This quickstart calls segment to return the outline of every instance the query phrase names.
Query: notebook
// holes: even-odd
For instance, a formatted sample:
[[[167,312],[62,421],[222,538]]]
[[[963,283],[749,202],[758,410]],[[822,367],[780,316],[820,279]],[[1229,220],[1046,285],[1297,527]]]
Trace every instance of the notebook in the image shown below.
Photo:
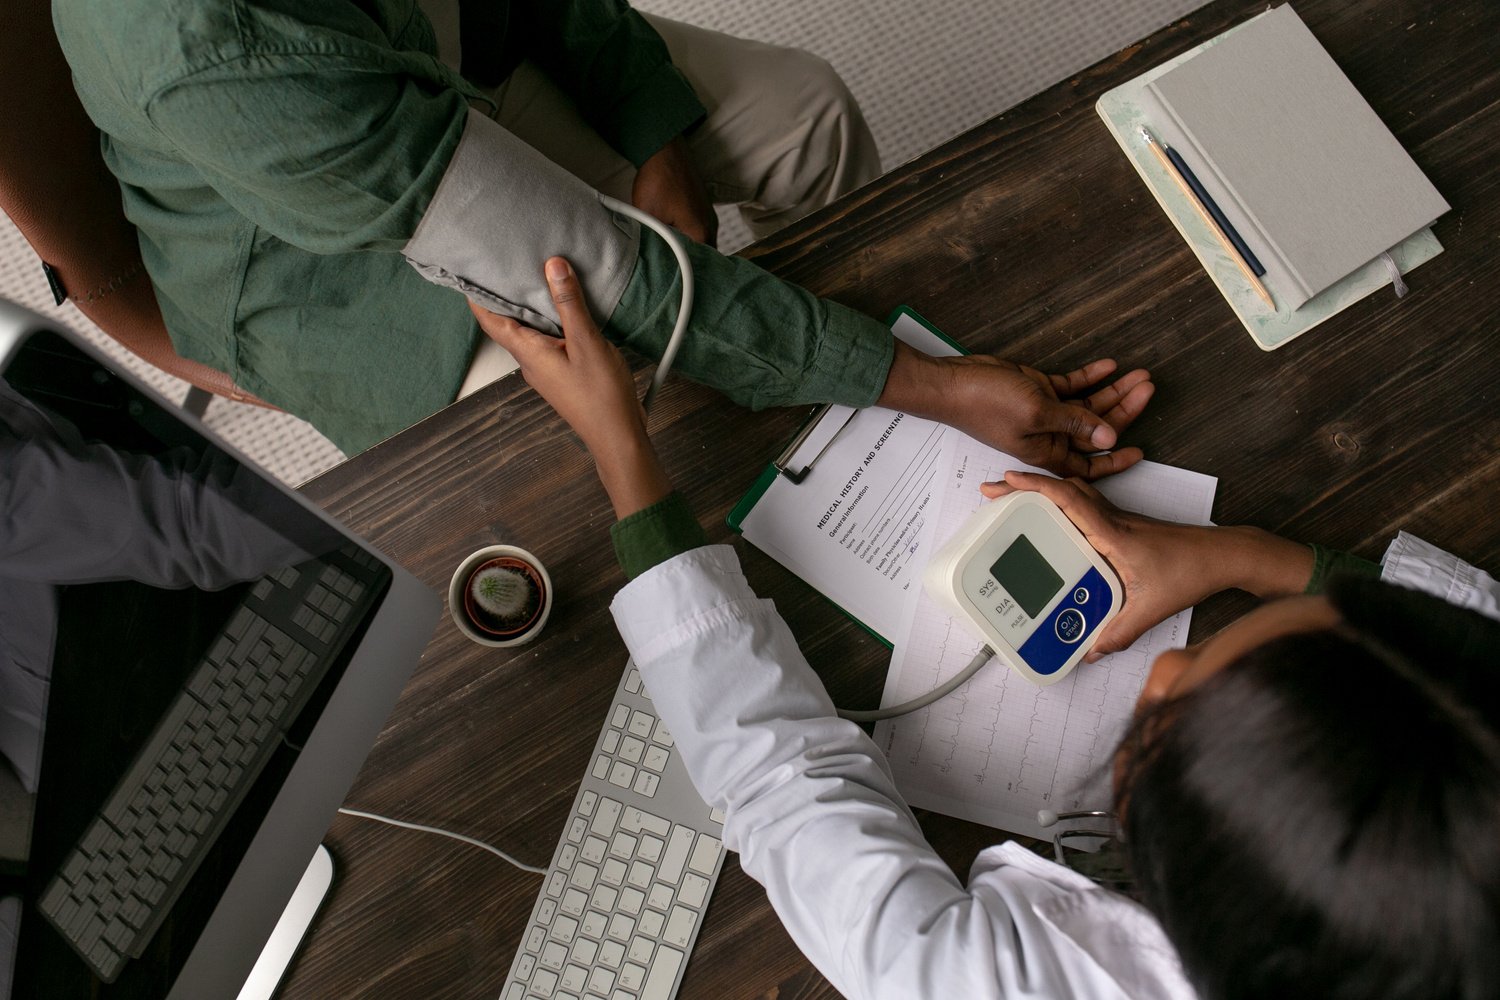
[[[1380,259],[1386,252],[1404,273],[1442,250],[1427,227],[1450,207],[1288,4],[1268,11],[1101,97],[1097,111],[1261,347],[1275,348],[1392,279],[1388,266]],[[1267,270],[1262,280],[1277,304],[1273,313],[1255,296],[1234,261],[1138,137],[1142,125],[1180,153]]]

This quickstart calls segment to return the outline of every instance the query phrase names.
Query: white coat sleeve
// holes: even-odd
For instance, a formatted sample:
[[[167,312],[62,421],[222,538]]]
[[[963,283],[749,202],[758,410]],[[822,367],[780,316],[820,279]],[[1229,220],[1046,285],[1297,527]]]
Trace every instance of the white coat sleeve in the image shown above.
[[[852,998],[966,997],[970,998],[1079,995],[1057,956],[1057,947],[1020,892],[1011,894],[1003,882],[968,890],[927,844],[875,744],[854,724],[841,719],[771,602],[755,598],[728,546],[695,549],[656,567],[627,586],[613,602],[614,616],[661,716],[666,721],[702,796],[726,813],[725,845],[739,852],[743,869],[766,887],[770,901],[800,948],[840,991]]]

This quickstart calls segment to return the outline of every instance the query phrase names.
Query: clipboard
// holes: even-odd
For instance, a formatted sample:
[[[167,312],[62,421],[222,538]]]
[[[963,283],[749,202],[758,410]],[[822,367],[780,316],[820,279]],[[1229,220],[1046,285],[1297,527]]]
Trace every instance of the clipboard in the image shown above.
[[[922,477],[935,473],[946,426],[880,407],[858,409],[834,403],[818,407],[729,513],[727,525],[820,592],[887,647],[899,626],[907,590],[925,565]],[[910,307],[900,306],[887,319],[894,335],[927,354],[955,355],[969,353]]]

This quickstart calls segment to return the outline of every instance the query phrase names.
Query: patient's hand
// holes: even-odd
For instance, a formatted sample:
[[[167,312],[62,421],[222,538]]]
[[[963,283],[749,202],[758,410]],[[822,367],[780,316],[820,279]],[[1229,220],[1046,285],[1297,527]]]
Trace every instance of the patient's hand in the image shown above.
[[[517,359],[524,379],[572,426],[590,452],[618,517],[623,518],[665,497],[672,487],[647,435],[644,411],[636,395],[629,367],[617,349],[603,338],[585,303],[576,273],[563,257],[547,260],[544,270],[565,333],[561,339],[550,337],[469,302],[483,330]]]
[[[1103,385],[1117,369],[1114,360],[1098,360],[1065,374],[1051,374],[991,356],[929,357],[899,342],[879,404],[944,422],[1029,464],[1058,473],[1093,479],[1124,470],[1144,457],[1138,447],[1114,449],[1120,435],[1144,409],[1155,389],[1148,372],[1138,368]]]

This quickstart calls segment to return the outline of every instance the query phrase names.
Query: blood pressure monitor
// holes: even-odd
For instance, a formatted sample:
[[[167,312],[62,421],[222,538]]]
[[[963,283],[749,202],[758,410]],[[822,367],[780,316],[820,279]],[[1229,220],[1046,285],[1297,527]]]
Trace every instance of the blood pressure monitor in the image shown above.
[[[930,560],[923,579],[930,594],[961,620],[969,623],[1013,670],[1039,686],[1056,683],[1073,669],[1123,604],[1123,590],[1109,566],[1055,504],[1035,492],[1017,492],[983,506]]]

